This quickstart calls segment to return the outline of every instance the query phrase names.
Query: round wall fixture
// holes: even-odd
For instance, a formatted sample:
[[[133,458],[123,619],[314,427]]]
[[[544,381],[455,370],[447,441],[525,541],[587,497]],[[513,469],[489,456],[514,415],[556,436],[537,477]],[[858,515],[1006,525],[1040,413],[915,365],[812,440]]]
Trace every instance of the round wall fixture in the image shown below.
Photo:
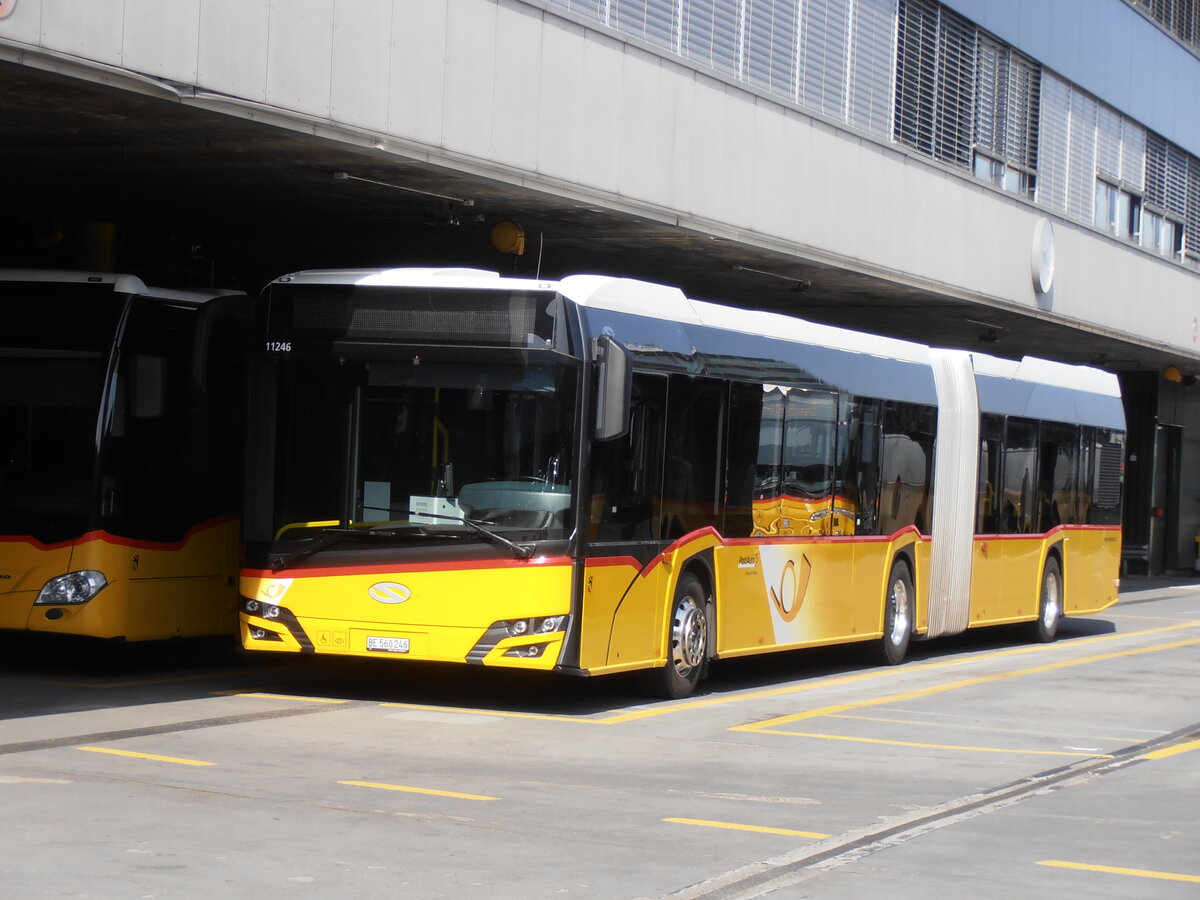
[[[1031,264],[1031,271],[1034,288],[1039,295],[1047,294],[1052,290],[1055,271],[1055,255],[1053,230],[1051,222],[1046,218],[1040,218],[1035,226],[1032,245]]]

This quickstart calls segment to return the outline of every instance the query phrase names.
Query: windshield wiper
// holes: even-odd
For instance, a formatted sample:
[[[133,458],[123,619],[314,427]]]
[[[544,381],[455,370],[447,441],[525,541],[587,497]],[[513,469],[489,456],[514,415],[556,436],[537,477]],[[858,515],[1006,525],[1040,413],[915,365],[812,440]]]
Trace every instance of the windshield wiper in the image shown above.
[[[461,522],[495,543],[511,550],[518,558],[527,559],[533,557],[534,547],[528,544],[517,544],[484,526],[496,524],[495,523],[463,517],[425,512],[420,512],[420,516],[457,522]]]
[[[352,539],[370,539],[403,537],[412,534],[427,536],[425,531],[403,532],[391,529],[385,530],[372,530],[348,528],[324,528],[318,537],[313,540],[311,544],[293,553],[280,555],[272,564],[272,571],[279,571],[298,561],[345,540]]]

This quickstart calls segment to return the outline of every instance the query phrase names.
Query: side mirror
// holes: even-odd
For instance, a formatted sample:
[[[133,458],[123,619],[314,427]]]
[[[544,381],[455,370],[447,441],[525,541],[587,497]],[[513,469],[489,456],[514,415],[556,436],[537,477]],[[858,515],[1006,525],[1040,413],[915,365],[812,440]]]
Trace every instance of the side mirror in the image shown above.
[[[164,357],[142,354],[137,354],[134,359],[132,412],[134,417],[140,419],[161,418],[165,412],[167,372],[167,361]]]
[[[628,351],[612,337],[605,335],[593,340],[593,357],[597,365],[597,383],[595,439],[601,441],[616,439],[629,433],[632,381],[632,366]]]

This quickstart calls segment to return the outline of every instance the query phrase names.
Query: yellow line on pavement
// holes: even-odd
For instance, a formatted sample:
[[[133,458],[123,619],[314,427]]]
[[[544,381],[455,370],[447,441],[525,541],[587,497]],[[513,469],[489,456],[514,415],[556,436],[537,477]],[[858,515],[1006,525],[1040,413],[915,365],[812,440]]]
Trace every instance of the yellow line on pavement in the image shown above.
[[[796,830],[705,820],[672,817],[663,819],[664,822],[714,828],[803,837],[821,840],[831,836],[828,834]]]
[[[1187,752],[1200,749],[1200,740],[1198,740],[1168,747],[1145,754],[1139,759],[1156,760],[1166,758]]]
[[[497,797],[414,787],[362,781],[340,781],[339,784],[402,792],[480,801],[491,801],[499,799]]]
[[[430,712],[441,712],[468,715],[567,722],[591,724],[607,724],[604,720],[589,719],[550,714],[524,713],[486,709],[477,709],[457,707],[439,706],[393,702],[381,702],[380,707],[406,709]]]
[[[343,704],[350,701],[343,699],[281,694],[262,692],[236,692],[231,695],[246,698],[254,698],[278,700],[333,704]]]
[[[618,724],[659,715],[742,701],[783,696],[823,688],[895,676],[899,670],[906,674],[972,664],[1047,650],[1045,644],[1033,644],[980,655],[972,655],[933,662],[906,665],[900,670],[890,666],[833,679],[816,680],[797,685],[727,695],[642,709],[597,719],[585,720],[602,724]],[[1200,627],[1200,621],[1194,619],[1180,624],[1164,626],[1124,633],[1115,633],[1071,640],[1054,645],[1061,648],[1073,648],[1117,639],[1144,636]]]
[[[1057,860],[1044,860],[1037,861],[1037,865],[1110,874],[1115,874],[1189,883],[1200,883],[1200,876],[1141,869],[1087,864]]]
[[[198,766],[213,766],[217,763],[184,758],[180,758],[109,748],[90,746],[80,746],[75,749],[93,752],[176,764]]]
[[[593,725],[617,725],[648,718],[739,702],[785,696],[826,688],[886,678],[895,678],[898,672],[909,674],[979,663],[1018,655],[1048,651],[1048,646],[1041,644],[1033,644],[992,652],[916,664],[909,664],[900,669],[888,666],[854,673],[835,678],[813,680],[781,687],[706,697],[695,700],[662,704],[597,717],[528,713],[491,709],[473,709],[458,707],[389,702],[379,703],[383,707],[454,713],[473,715]],[[1136,637],[1200,627],[1200,620],[1190,620],[1182,623],[1123,633],[1115,633],[1065,641],[1053,646],[1061,648],[1073,648],[1116,639]],[[349,701],[337,699],[318,698],[259,692],[231,692],[234,696],[313,702],[344,703]],[[742,726],[747,730],[757,730],[753,727]],[[888,699],[876,702],[892,702]]]
[[[848,711],[930,696],[950,691],[1028,675],[1050,672],[1081,665],[1200,644],[1200,638],[1067,660],[1062,660],[1034,667],[990,675],[976,677],[906,692],[865,699],[851,703],[822,707],[752,723],[731,727],[731,731],[768,731],[793,722],[825,716]]]
[[[909,747],[918,748],[1008,754],[1054,756],[1095,759],[1112,759],[1110,754],[1060,751],[1047,751],[976,746],[938,744],[837,735],[832,734],[783,731],[773,729],[767,733],[789,736]]]

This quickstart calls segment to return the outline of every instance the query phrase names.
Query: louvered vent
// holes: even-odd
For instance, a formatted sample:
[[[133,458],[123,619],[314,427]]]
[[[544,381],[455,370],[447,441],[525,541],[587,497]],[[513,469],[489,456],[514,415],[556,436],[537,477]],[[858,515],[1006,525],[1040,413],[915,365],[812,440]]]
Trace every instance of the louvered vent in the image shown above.
[[[1097,460],[1096,482],[1094,497],[1094,506],[1104,509],[1116,509],[1120,506],[1123,456],[1123,446],[1118,443],[1105,443],[1100,445]]]

